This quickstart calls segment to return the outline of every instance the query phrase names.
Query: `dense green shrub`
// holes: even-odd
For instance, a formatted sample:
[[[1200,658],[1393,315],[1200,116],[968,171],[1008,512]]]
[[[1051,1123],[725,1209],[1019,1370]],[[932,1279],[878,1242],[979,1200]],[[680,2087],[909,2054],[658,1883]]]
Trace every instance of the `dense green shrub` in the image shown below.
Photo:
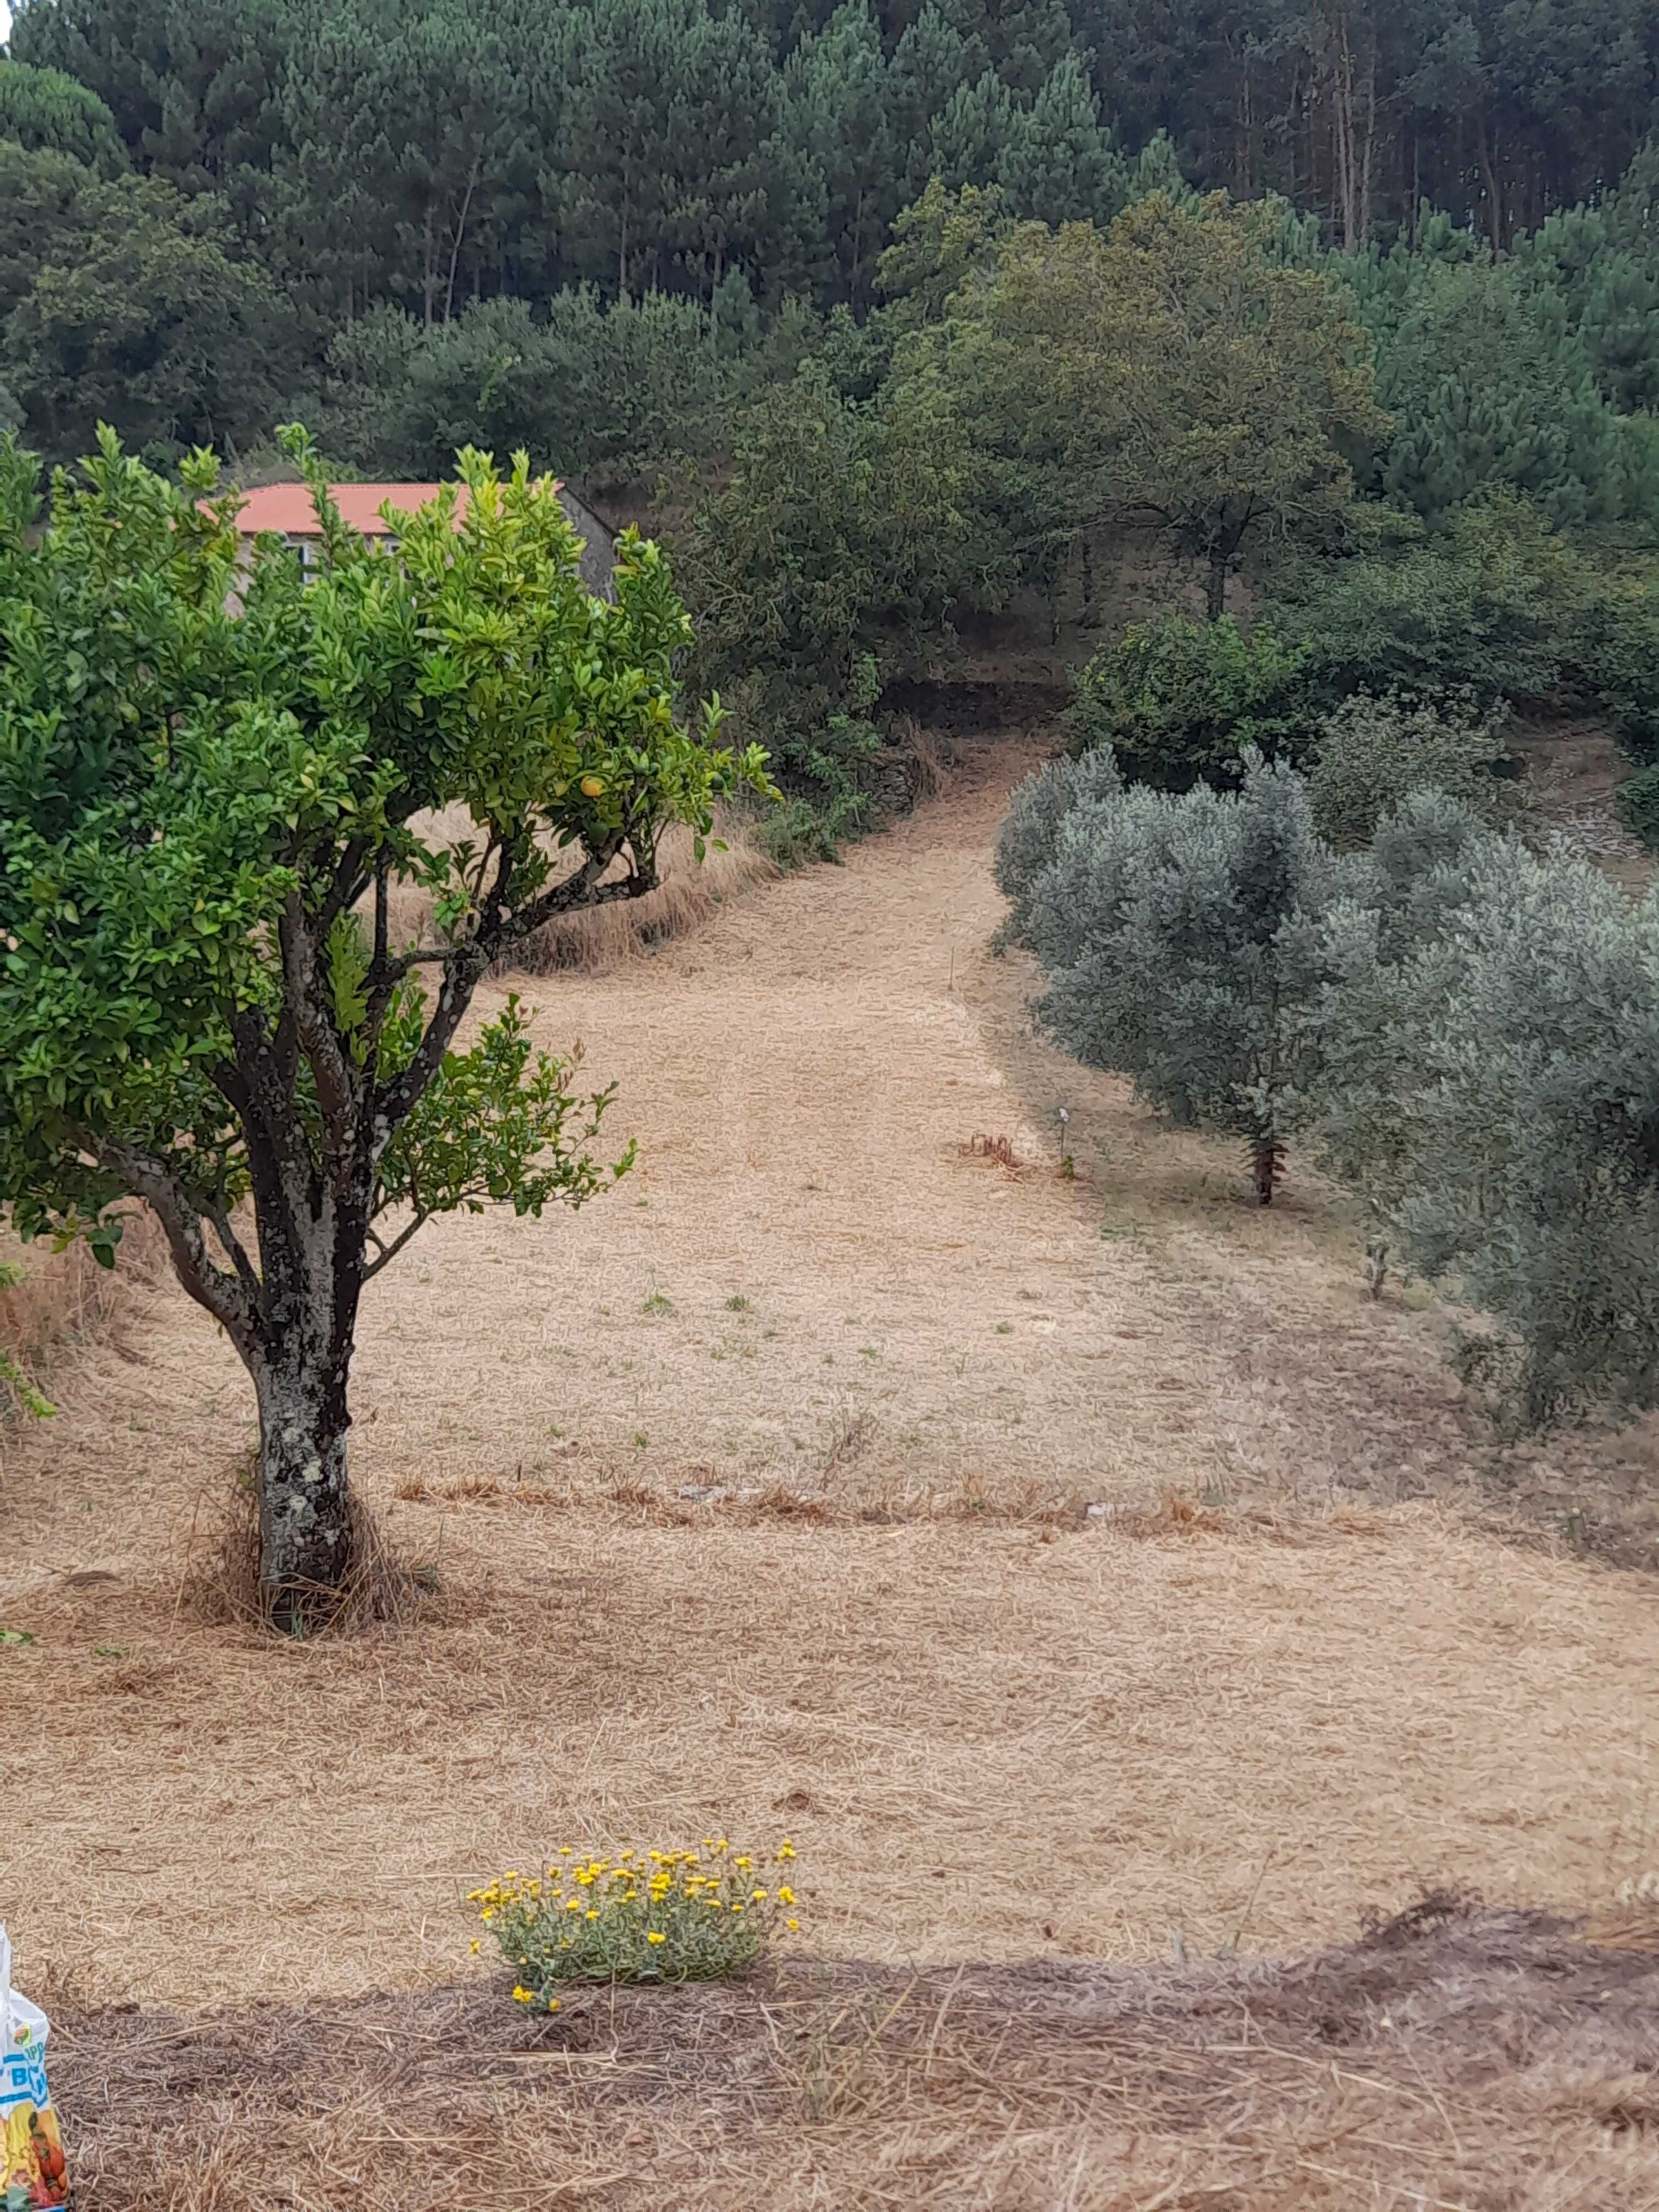
[[[1275,615],[1320,700],[1333,707],[1356,691],[1401,691],[1422,698],[1465,692],[1480,710],[1502,701],[1540,699],[1554,690],[1574,663],[1590,581],[1585,566],[1525,501],[1500,495],[1457,513],[1443,532],[1401,552],[1373,554],[1300,573],[1275,606]]]
[[[866,826],[877,805],[874,769],[887,748],[884,732],[862,715],[834,715],[818,729],[801,735],[781,725],[775,727],[775,772],[788,794],[782,805],[769,809],[760,818],[755,836],[760,849],[780,866],[791,869],[813,860],[836,860],[842,841]]]
[[[1651,763],[1659,757],[1659,608],[1644,579],[1612,576],[1598,580],[1597,587],[1587,592],[1579,620],[1576,656],[1583,685],[1601,708],[1620,744],[1636,758]]]
[[[1485,817],[1497,822],[1516,818],[1525,788],[1516,778],[1501,773],[1509,756],[1501,732],[1505,717],[1501,707],[1480,715],[1467,704],[1440,703],[1359,692],[1346,700],[1318,725],[1316,753],[1309,774],[1309,796],[1320,834],[1341,850],[1367,847],[1380,821],[1413,792],[1430,788],[1464,800]]]
[[[1244,752],[1253,745],[1267,757],[1300,746],[1309,729],[1303,683],[1307,650],[1288,642],[1273,620],[1264,620],[1246,632],[1231,615],[1205,624],[1180,614],[1170,614],[1132,627],[1073,676],[1073,698],[1066,719],[1071,744],[1079,750],[1109,745],[1127,778],[1181,792],[1201,780],[1237,781]]]
[[[339,332],[330,349],[325,432],[331,451],[365,470],[422,479],[442,474],[460,447],[475,444],[504,455],[523,447],[538,467],[627,476],[650,468],[674,454],[701,452],[718,437],[720,418],[740,384],[740,366],[716,346],[708,313],[692,301],[663,294],[606,306],[592,286],[556,292],[538,313],[526,301],[502,298],[474,305],[448,325],[431,331],[395,308],[382,308]]]
[[[956,647],[948,613],[972,557],[975,540],[965,447],[948,410],[921,382],[871,405],[847,400],[814,361],[787,384],[765,393],[744,421],[732,480],[700,510],[683,546],[682,571],[698,630],[687,682],[736,702],[744,730],[766,744],[780,787],[810,806],[812,822],[797,811],[769,833],[788,851],[815,841],[831,851],[841,835],[868,823],[881,798],[890,750],[873,714],[889,681],[929,672]]]

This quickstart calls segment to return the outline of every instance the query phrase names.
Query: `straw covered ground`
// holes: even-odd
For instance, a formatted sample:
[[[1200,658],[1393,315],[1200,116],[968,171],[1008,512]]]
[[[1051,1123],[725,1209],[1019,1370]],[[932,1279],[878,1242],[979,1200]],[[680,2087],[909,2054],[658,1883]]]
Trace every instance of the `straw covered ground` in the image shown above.
[[[985,2209],[988,2212],[1354,2212],[1357,2207],[1534,2212],[1659,2204],[1659,2009],[1655,1928],[1578,1930],[1559,1921],[1437,1899],[1349,1945],[1286,1965],[1205,1964],[1158,1971],[1033,1963],[913,1969],[791,1965],[746,1984],[659,1995],[591,1991],[553,2019],[531,2022],[473,1984],[422,1994],[235,2008],[210,2017],[106,2014],[67,2021],[58,2067],[88,2202],[144,2212],[335,2212],[339,2205],[527,2212],[574,2202],[644,2212]]]
[[[100,2208],[500,2204],[1150,2206],[1659,2204],[1648,2141],[1654,1984],[1639,1951],[1603,1973],[1565,1924],[1659,1867],[1650,1431],[1500,1449],[1446,1374],[1433,1301],[1393,1284],[1371,1304],[1341,1204],[1295,1169],[1282,1207],[1253,1212],[1229,1149],[1153,1130],[1118,1085],[1073,1068],[1031,1035],[1025,963],[993,957],[989,840],[1026,752],[975,752],[948,793],[836,868],[748,887],[685,936],[616,963],[519,981],[550,1046],[581,1036],[641,1166],[580,1218],[438,1222],[370,1294],[360,1334],[353,1465],[386,1540],[436,1586],[384,1626],[283,1647],[235,1618],[223,1541],[252,1443],[252,1403],[233,1354],[175,1291],[135,1289],[118,1338],[52,1373],[58,1420],[9,1436],[0,1501],[0,1621],[8,1747],[0,1893],[24,1985],[47,1989],[69,2028],[62,2093]],[[713,1826],[799,1847],[803,1955],[743,1990],[580,2004],[543,2054],[468,1959],[467,1888],[554,1847],[683,1843]],[[1212,1962],[1313,1953],[1436,1886],[1480,1889],[1504,1911],[1416,1931],[1422,1987],[1396,2012],[1346,1950],[1279,1969]],[[1326,1986],[1349,1993],[1277,2023],[1252,2057],[1254,1992]],[[138,2146],[164,2089],[179,2136],[175,2170]],[[1523,2195],[1505,2130],[1545,2179]]]

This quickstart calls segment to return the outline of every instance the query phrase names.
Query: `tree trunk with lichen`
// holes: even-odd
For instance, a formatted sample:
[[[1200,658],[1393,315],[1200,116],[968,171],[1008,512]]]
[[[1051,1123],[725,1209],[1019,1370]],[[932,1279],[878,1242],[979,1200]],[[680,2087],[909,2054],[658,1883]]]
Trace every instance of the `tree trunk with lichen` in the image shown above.
[[[367,1208],[325,1203],[320,1219],[302,1221],[292,1237],[267,1220],[261,1224],[261,1258],[266,1297],[256,1338],[245,1354],[255,1387],[260,1425],[258,1472],[260,1600],[278,1626],[289,1627],[340,1586],[350,1565],[350,1517],[347,1466],[348,1389],[356,1315],[366,1263],[364,1229],[340,1218],[349,1213],[366,1225]]]

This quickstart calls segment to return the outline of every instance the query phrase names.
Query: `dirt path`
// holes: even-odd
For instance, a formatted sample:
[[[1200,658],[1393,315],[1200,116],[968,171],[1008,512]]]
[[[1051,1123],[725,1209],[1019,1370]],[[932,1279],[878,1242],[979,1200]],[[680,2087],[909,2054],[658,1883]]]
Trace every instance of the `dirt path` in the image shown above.
[[[15,1936],[104,1995],[350,1990],[450,1973],[466,1945],[458,1899],[476,1875],[553,1845],[792,1827],[812,1863],[817,1947],[876,1957],[1165,1954],[1172,1943],[1297,1944],[1349,1932],[1361,1904],[1399,1902],[1419,1876],[1469,1880],[1518,1901],[1588,1902],[1659,1861],[1647,1789],[1659,1644],[1647,1584],[1503,1547],[1412,1496],[1444,1483],[1471,1448],[1420,1313],[1365,1303],[1344,1238],[1310,1191],[1265,1218],[1243,1206],[1227,1149],[1151,1133],[1116,1085],[1081,1075],[1028,1035],[1024,964],[992,959],[988,842],[1017,763],[1005,750],[895,833],[734,905],[702,933],[617,973],[528,985],[550,1046],[585,1036],[593,1078],[620,1084],[615,1132],[641,1137],[638,1173],[577,1218],[435,1223],[369,1298],[360,1339],[355,1467],[399,1547],[438,1553],[445,1587],[428,1622],[386,1639],[289,1651],[196,1621],[179,1601],[179,1539],[202,1499],[216,1513],[253,1435],[241,1370],[202,1316],[175,1294],[62,1391],[63,1415],[9,1467],[0,1504],[0,1620],[39,1639],[0,1652],[8,1708],[28,1712],[34,1756],[9,1724],[0,1901]],[[1066,1492],[1109,1503],[1176,1498],[1196,1524],[1043,1528],[1016,1509]],[[682,1486],[714,1481],[825,1494],[841,1518],[803,1526],[749,1506],[678,1507]],[[978,1133],[1011,1139],[1017,1172],[963,1152]],[[1060,1172],[1058,1106],[1068,1105],[1078,1177]]]

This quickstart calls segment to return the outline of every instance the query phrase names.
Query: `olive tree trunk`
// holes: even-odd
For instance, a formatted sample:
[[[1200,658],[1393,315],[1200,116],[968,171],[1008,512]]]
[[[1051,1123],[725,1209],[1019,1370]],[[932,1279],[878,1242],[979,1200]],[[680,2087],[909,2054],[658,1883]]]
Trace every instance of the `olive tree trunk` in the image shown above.
[[[1273,1205],[1275,1188],[1284,1171],[1285,1147],[1282,1140],[1275,1131],[1267,1129],[1253,1133],[1250,1141],[1250,1154],[1252,1191],[1255,1204],[1263,1206]]]

